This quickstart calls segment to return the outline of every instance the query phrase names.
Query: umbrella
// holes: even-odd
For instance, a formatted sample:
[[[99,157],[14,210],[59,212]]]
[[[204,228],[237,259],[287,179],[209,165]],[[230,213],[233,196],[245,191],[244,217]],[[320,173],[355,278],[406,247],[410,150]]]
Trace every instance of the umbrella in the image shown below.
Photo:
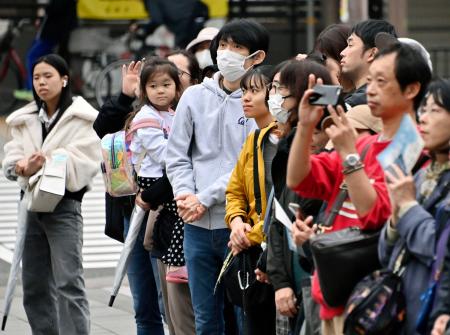
[[[137,237],[139,233],[143,219],[145,215],[145,211],[140,207],[136,205],[133,210],[130,220],[130,224],[128,233],[126,238],[124,244],[119,261],[116,268],[114,280],[113,287],[109,303],[110,308],[112,306],[117,295],[125,274],[130,256],[136,242]]]
[[[17,281],[17,277],[19,272],[20,263],[22,258],[24,247],[25,238],[27,226],[27,205],[28,201],[27,197],[28,193],[26,192],[24,198],[19,202],[18,211],[18,222],[16,238],[13,256],[10,271],[9,277],[5,293],[5,300],[4,304],[2,325],[1,330],[4,331],[11,306]]]

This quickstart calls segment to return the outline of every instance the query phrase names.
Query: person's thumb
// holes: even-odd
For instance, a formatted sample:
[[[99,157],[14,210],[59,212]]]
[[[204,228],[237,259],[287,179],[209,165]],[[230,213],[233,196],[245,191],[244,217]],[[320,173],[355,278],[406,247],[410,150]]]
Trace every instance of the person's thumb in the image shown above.
[[[313,222],[313,216],[309,216],[305,219],[304,224],[305,224],[310,227],[312,226]]]
[[[250,232],[252,228],[247,222],[244,226],[245,233],[246,232]]]

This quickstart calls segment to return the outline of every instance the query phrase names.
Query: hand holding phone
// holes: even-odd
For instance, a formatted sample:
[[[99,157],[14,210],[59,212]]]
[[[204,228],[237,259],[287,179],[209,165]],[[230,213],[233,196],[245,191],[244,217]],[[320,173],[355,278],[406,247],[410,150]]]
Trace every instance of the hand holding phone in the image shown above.
[[[292,214],[297,218],[297,214],[299,218],[303,218],[303,216],[300,205],[296,203],[290,202],[288,205],[288,207]]]

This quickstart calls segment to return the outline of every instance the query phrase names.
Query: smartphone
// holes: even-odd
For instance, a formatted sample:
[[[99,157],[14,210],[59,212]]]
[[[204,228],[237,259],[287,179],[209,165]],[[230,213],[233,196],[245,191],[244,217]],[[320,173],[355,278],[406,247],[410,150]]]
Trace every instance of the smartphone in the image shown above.
[[[288,205],[288,207],[291,212],[294,216],[297,216],[297,212],[300,216],[300,218],[302,218],[302,214],[300,205],[296,203],[290,202]]]
[[[337,105],[342,89],[342,87],[338,85],[320,85],[318,84],[313,87],[314,93],[310,97],[308,102],[312,105],[321,105],[325,106],[330,105],[334,106]]]

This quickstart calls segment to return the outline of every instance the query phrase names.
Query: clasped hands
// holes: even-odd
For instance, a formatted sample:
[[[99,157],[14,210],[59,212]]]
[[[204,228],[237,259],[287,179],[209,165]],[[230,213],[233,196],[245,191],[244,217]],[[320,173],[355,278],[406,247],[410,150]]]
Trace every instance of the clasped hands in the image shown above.
[[[29,177],[33,175],[42,168],[46,160],[45,156],[42,152],[38,151],[27,158],[24,158],[16,162],[15,168],[15,172],[17,176],[25,177]]]
[[[197,195],[193,194],[182,194],[175,197],[177,205],[178,211],[179,216],[183,219],[184,222],[188,223],[200,220],[206,212],[206,208],[198,199]]]

